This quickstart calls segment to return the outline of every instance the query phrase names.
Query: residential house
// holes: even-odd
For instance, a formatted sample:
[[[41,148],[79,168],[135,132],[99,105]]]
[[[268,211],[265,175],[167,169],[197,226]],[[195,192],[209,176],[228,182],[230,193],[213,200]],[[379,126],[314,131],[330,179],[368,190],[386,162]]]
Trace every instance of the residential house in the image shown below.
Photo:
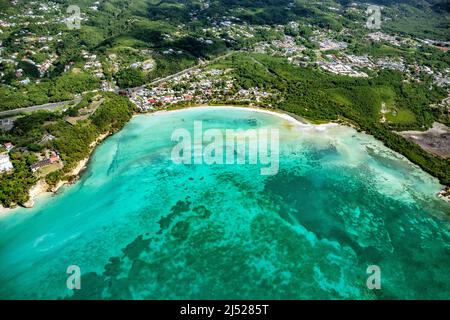
[[[0,154],[0,173],[7,172],[11,171],[13,169],[13,165],[10,160],[10,158],[8,154]]]
[[[3,144],[3,145],[7,152],[11,151],[14,147],[14,146],[11,142],[7,142]]]
[[[30,167],[33,173],[40,169],[44,167],[48,166],[52,164],[57,163],[60,161],[60,158],[58,154],[54,152],[53,151],[50,157],[37,162],[30,166]]]

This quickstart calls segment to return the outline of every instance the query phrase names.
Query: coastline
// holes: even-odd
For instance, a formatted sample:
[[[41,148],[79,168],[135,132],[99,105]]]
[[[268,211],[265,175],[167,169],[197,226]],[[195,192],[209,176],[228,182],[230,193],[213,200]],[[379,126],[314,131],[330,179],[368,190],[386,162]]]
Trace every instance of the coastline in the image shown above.
[[[63,180],[57,183],[57,185],[50,189],[44,178],[40,179],[29,191],[29,200],[26,202],[13,208],[7,208],[0,205],[0,215],[10,213],[17,209],[21,207],[28,209],[33,208],[36,200],[43,195],[47,195],[56,194],[62,187],[66,185],[70,185],[76,182],[80,177],[83,171],[85,170],[93,152],[94,152],[96,147],[108,137],[112,134],[108,132],[97,137],[95,141],[90,144],[90,151],[87,157],[78,162],[75,168],[70,171],[67,175],[69,177],[76,177],[70,180]]]
[[[1,205],[0,208],[0,216],[11,212],[11,211],[15,209],[7,208],[6,208]]]
[[[321,124],[314,124],[301,117],[280,109],[268,109],[259,107],[249,106],[217,105],[199,105],[170,110],[160,110],[150,113],[136,113],[132,117],[146,115],[152,116],[160,114],[173,113],[177,113],[192,109],[230,108],[234,108],[238,110],[242,110],[263,113],[279,117],[287,121],[296,126],[303,127],[324,127],[344,125],[354,128],[353,126],[342,123],[334,122],[329,122]],[[56,194],[63,186],[75,183],[80,177],[82,173],[86,168],[92,154],[97,146],[112,134],[108,132],[97,137],[98,138],[89,145],[91,149],[88,156],[80,161],[79,161],[77,165],[67,176],[71,177],[75,177],[74,179],[61,181],[54,187],[49,190],[48,186],[44,179],[40,179],[37,184],[32,187],[29,192],[30,197],[28,201],[20,206],[27,208],[33,208],[35,200],[42,195],[51,194]],[[448,189],[445,185],[442,189],[436,196],[446,202],[450,203],[450,193],[448,194]],[[11,212],[19,207],[7,208],[0,206],[0,215]]]
[[[40,182],[47,186],[47,189],[42,192],[43,188],[37,190],[34,194],[30,194],[30,200],[35,200],[39,196],[46,193],[53,193],[53,194],[57,193],[60,188],[66,185],[70,185],[77,181],[80,177],[83,171],[85,170],[93,152],[94,152],[96,147],[108,137],[111,135],[109,132],[102,134],[95,139],[90,145],[90,151],[87,157],[78,162],[75,168],[70,171],[67,175],[69,177],[76,177],[72,181],[66,180],[59,181],[57,185],[49,190],[47,184],[41,179],[38,183]]]
[[[170,110],[161,110],[151,113],[151,115],[156,115],[158,114],[171,112],[175,113],[190,109],[208,109],[217,107],[218,108],[234,108],[239,110],[243,110],[263,113],[272,115],[277,116],[297,126],[310,127],[321,127],[338,126],[340,125],[349,127],[357,130],[358,128],[350,122],[344,121],[330,121],[325,123],[319,124],[315,124],[299,116],[289,112],[279,109],[268,109],[260,107],[250,106],[217,105],[200,105],[196,106],[190,106],[188,107]],[[450,203],[450,187],[441,184],[441,190],[434,195],[438,198],[445,202]],[[411,164],[415,165],[414,163]]]
[[[155,115],[169,113],[178,113],[186,110],[195,109],[200,109],[223,108],[231,108],[239,110],[257,112],[263,113],[279,117],[295,125],[300,126],[314,127],[331,126],[336,126],[340,124],[333,122],[329,122],[321,124],[315,124],[301,117],[280,109],[270,109],[259,107],[247,106],[219,105],[200,105],[198,106],[191,106],[183,108],[170,110],[159,110],[155,112],[151,113],[147,113],[137,114],[133,116],[146,115]]]
[[[87,157],[78,162],[77,166],[67,175],[76,178],[70,181],[66,180],[59,181],[57,185],[50,189],[44,179],[40,179],[29,191],[29,200],[26,202],[13,208],[7,208],[0,205],[0,215],[10,213],[19,208],[24,208],[29,209],[33,208],[36,200],[41,196],[55,194],[64,186],[73,184],[79,179],[82,173],[86,168],[92,154],[96,147],[108,137],[112,134],[108,132],[101,135],[90,145],[91,149]],[[290,113],[277,109],[270,110],[259,107],[224,105],[200,105],[171,110],[161,110],[151,113],[137,113],[133,115],[133,117],[143,115],[152,115],[150,116],[166,113],[176,113],[191,109],[195,109],[202,108],[206,109],[215,108],[234,108],[242,110],[265,113],[271,115],[277,116],[282,118],[297,126],[316,126],[306,120],[298,116],[294,116]],[[330,123],[322,124],[317,126],[332,125],[339,125],[331,122]]]
[[[442,190],[438,193],[438,197],[444,201],[448,203],[450,203],[450,187],[444,187],[443,190]]]

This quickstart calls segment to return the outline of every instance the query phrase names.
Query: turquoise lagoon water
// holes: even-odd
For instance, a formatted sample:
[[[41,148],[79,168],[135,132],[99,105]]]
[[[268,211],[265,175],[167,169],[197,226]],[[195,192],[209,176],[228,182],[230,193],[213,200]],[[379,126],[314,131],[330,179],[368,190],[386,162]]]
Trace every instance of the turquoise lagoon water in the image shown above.
[[[215,107],[192,109],[179,112],[135,117],[122,131],[106,140],[96,151],[80,181],[54,196],[40,199],[33,210],[19,209],[0,218],[0,299],[49,299],[66,298],[89,299],[394,299],[406,298],[445,299],[450,297],[450,235],[448,218],[450,206],[436,197],[440,187],[437,181],[371,137],[349,128],[335,125],[296,125],[280,117],[248,110]],[[281,138],[280,172],[273,176],[262,176],[256,165],[176,165],[170,159],[172,147],[171,134],[175,128],[193,129],[193,120],[203,120],[203,128],[279,128]],[[68,265],[78,265],[82,272],[81,289],[73,292],[66,287]],[[381,270],[381,290],[368,290],[366,268],[376,264]]]

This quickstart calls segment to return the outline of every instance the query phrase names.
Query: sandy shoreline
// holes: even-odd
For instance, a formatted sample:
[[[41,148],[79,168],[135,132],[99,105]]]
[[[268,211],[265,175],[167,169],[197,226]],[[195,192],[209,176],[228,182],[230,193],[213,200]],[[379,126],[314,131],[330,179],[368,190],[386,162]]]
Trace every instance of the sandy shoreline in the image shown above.
[[[61,181],[54,187],[49,190],[49,186],[45,181],[45,179],[41,179],[29,190],[29,200],[21,206],[13,208],[6,208],[0,205],[0,214],[6,214],[14,211],[14,210],[22,207],[27,208],[34,208],[35,200],[40,196],[53,194],[57,193],[60,188],[66,185],[69,185],[73,183],[66,180]],[[67,175],[76,177],[75,181],[79,179],[80,175],[85,169],[96,146],[97,146],[111,134],[109,132],[99,136],[95,141],[90,144],[91,149],[88,156],[79,162],[75,168],[70,171]]]
[[[225,105],[221,106],[195,106],[173,110],[162,110],[147,114],[135,114],[133,117],[137,116],[148,115],[154,116],[155,115],[170,113],[177,113],[192,109],[230,108],[240,110],[258,112],[280,117],[297,126],[316,126],[299,117],[294,117],[291,115],[280,110],[269,110],[262,108]],[[30,198],[28,201],[21,206],[14,208],[6,208],[0,205],[0,214],[4,214],[9,213],[21,207],[29,208],[33,207],[37,198],[44,195],[55,194],[64,186],[73,183],[66,180],[58,182],[58,184],[50,190],[44,179],[40,179],[36,185],[31,188],[29,192]],[[72,176],[76,176],[76,180],[78,180],[80,175],[85,169],[96,146],[99,144],[111,134],[107,133],[102,135],[101,135],[90,145],[91,150],[88,156],[77,164],[77,166],[67,175]],[[338,125],[334,123],[327,123],[329,124],[316,125],[318,126],[322,126]]]
[[[135,114],[133,117],[145,115],[153,116],[162,114],[173,113],[178,113],[193,109],[231,108],[239,110],[263,113],[279,117],[289,122],[298,127],[310,127],[323,128],[342,125],[334,122],[330,122],[322,124],[314,124],[309,122],[301,117],[292,115],[291,113],[276,109],[271,110],[255,107],[233,106],[229,105],[207,106],[195,106],[172,110],[161,110],[151,113]],[[74,183],[67,181],[61,181],[49,191],[44,180],[41,179],[30,191],[30,200],[23,207],[32,208],[36,199],[42,195],[56,193],[62,186]],[[77,164],[77,166],[67,175],[72,176],[76,176],[76,180],[78,180],[81,173],[85,170],[88,163],[93,152],[98,145],[110,135],[110,133],[102,134],[90,145],[91,150],[88,156]],[[8,213],[17,208],[5,208],[0,205],[0,214]],[[441,195],[440,197],[442,200],[450,202],[450,198],[445,197]]]
[[[205,106],[193,106],[185,108],[178,109],[172,110],[161,110],[148,114],[154,116],[155,115],[171,113],[177,113],[189,110],[206,109],[204,110],[215,108],[234,108],[232,109],[247,111],[263,113],[279,117],[297,126],[306,127],[324,127],[335,126],[339,125],[338,123],[330,122],[323,124],[314,124],[310,122],[299,116],[297,116],[285,111],[277,109],[268,109],[257,107],[247,107],[241,106],[223,105]],[[145,114],[138,114],[134,116],[147,115]]]
[[[0,215],[6,214],[12,211],[13,209],[2,207],[4,206],[0,206]]]

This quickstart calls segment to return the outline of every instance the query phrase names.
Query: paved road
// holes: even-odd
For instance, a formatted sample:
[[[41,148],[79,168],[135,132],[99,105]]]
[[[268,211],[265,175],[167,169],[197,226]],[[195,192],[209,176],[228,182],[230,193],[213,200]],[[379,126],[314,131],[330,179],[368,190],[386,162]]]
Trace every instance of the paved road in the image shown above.
[[[73,100],[53,103],[50,103],[42,105],[28,107],[17,109],[4,111],[0,112],[0,117],[11,116],[23,113],[30,113],[34,111],[41,110],[52,110],[71,104],[75,104],[80,102],[82,98],[78,98]]]
[[[42,105],[28,107],[0,112],[0,117],[4,117],[11,116],[23,113],[28,113],[39,110],[52,110],[71,104],[77,103],[81,101],[81,98],[78,99],[53,103],[50,103]],[[187,69],[181,71],[175,74],[162,78],[157,79],[149,83],[139,87],[125,89],[115,90],[116,93],[122,91],[126,90],[135,91],[142,89],[150,85],[156,85],[162,82],[168,81],[174,78],[182,75],[198,68],[214,63],[219,60],[227,57],[237,51],[232,51],[213,59],[209,61],[204,62]]]

